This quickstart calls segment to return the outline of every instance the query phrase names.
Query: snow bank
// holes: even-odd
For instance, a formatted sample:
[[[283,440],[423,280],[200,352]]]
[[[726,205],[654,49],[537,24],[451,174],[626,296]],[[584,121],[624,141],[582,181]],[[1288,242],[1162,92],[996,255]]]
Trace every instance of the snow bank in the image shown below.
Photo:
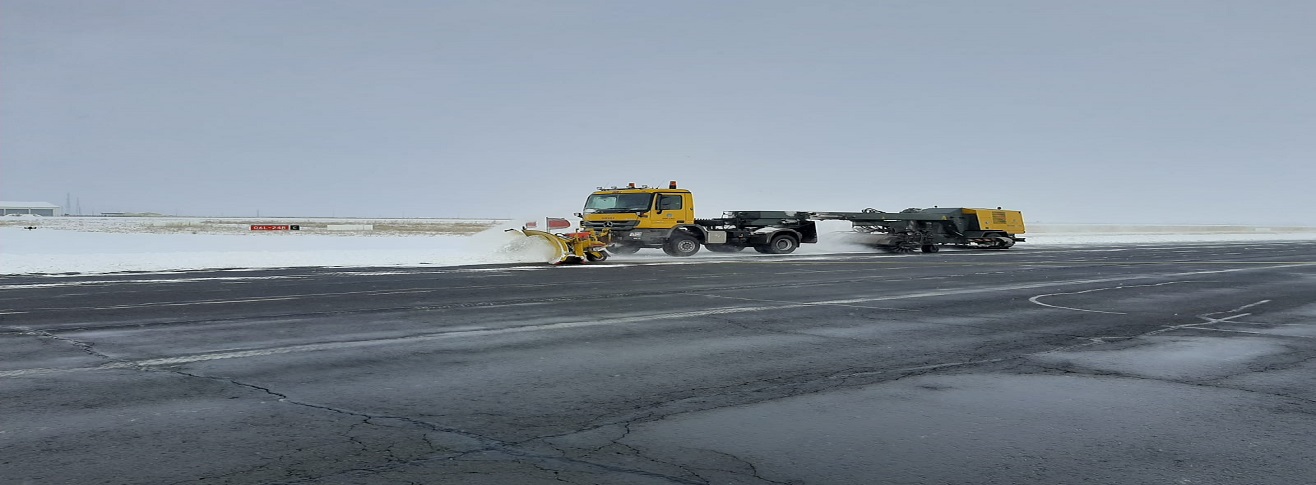
[[[155,271],[224,268],[268,268],[318,266],[341,267],[374,266],[449,266],[479,264],[545,262],[551,257],[552,249],[546,242],[505,233],[500,228],[469,236],[429,236],[349,237],[307,234],[243,234],[239,235],[88,232],[42,229],[33,230],[0,227],[0,274],[63,273],[100,273],[130,271]]]

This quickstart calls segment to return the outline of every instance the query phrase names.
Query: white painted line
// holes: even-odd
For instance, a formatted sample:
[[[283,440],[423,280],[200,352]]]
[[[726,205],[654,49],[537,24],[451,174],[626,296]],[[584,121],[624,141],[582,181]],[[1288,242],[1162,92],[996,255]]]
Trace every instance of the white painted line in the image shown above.
[[[914,312],[918,312],[919,310],[888,307],[882,307],[851,305],[825,302],[805,302],[750,298],[715,295],[701,295],[710,298],[729,299],[768,303],[776,303],[784,305],[783,308],[791,308],[809,306],[834,306],[856,308],[878,310],[884,310]]]
[[[1071,295],[1082,294],[1100,291],[1113,290],[1141,287],[1151,287],[1182,283],[1187,283],[1187,281],[1174,281],[1161,283],[1144,285],[1122,285],[1113,287],[1099,288],[1085,290],[1073,292],[1061,292],[1032,296],[1028,301],[1041,306],[1076,311],[1097,313],[1125,315],[1127,312],[1120,312],[1086,309],[1055,305],[1044,303],[1038,300],[1045,297],[1064,295]]]
[[[24,369],[4,371],[0,371],[0,378],[35,376],[55,374],[61,374],[102,370],[108,369],[99,365],[98,367],[72,368],[61,369],[49,368],[42,368]]]
[[[848,373],[844,374],[838,374],[827,376],[828,379],[841,379],[871,375],[890,374],[900,374],[898,373],[932,370],[949,367],[977,365],[981,364],[1001,362],[1008,360],[1007,358],[997,358],[975,361],[955,362],[920,366],[896,369]]]
[[[1315,337],[1304,335],[1292,335],[1261,332],[1227,329],[1222,329],[1202,327],[1197,325],[1208,325],[1205,323],[1200,324],[1191,324],[1177,327],[1181,329],[1186,329],[1233,333],[1237,333],[1270,337],[1291,338],[1300,338],[1311,339]]]
[[[280,279],[300,279],[304,276],[261,276],[257,277],[207,277],[164,279],[101,280],[60,282],[56,283],[43,283],[21,284],[0,285],[0,290],[84,286],[130,284],[164,284],[221,281],[275,280]]]
[[[1062,306],[1049,304],[1038,301],[1039,298],[1067,294],[1076,294],[1074,293],[1053,293],[1051,294],[1038,295],[1030,298],[1029,301],[1038,305],[1058,309],[1105,314],[1125,315],[1128,313],[1122,312],[1117,312],[1098,310],[1085,309],[1079,308]]]
[[[1222,313],[1230,313],[1240,311],[1249,308],[1267,303],[1272,300],[1262,300],[1254,303],[1248,304]]]

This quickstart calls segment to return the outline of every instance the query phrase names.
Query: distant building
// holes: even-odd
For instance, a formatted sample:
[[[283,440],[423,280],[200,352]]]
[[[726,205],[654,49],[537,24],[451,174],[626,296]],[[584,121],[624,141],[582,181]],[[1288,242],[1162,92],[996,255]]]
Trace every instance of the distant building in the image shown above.
[[[5,216],[14,215],[33,215],[54,217],[64,215],[63,211],[60,206],[44,202],[30,202],[0,201],[0,210]]]

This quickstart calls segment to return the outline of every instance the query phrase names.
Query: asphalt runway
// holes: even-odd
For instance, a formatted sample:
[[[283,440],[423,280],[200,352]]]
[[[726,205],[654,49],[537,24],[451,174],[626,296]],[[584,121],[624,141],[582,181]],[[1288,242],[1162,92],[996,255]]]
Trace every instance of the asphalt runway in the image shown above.
[[[576,267],[336,268],[0,278],[0,484],[1051,484],[1066,483],[1285,484],[1316,483],[1316,241],[1035,248],[1024,244],[1007,251],[945,251],[934,254],[743,255],[693,258],[616,257],[602,264]]]

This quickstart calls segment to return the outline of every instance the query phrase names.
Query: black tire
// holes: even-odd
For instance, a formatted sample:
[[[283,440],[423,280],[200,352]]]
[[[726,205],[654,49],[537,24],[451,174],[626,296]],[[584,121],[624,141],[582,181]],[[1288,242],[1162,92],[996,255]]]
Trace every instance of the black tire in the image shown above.
[[[1005,233],[1001,232],[991,232],[983,235],[993,240],[988,247],[990,249],[1008,249],[1014,245],[1014,240]]]
[[[921,246],[921,251],[925,253],[935,253],[939,251],[939,247],[934,244],[929,244]]]
[[[746,248],[744,246],[740,246],[725,244],[706,244],[704,247],[713,252],[728,253],[740,252]]]
[[[608,253],[604,251],[600,251],[596,252],[586,252],[585,255],[586,260],[592,262],[598,262],[605,261],[608,257]]]
[[[641,247],[637,245],[627,244],[619,244],[621,243],[612,245],[607,249],[614,254],[628,255],[626,254],[633,254],[639,251]]]
[[[792,253],[799,248],[800,243],[797,237],[791,234],[778,234],[770,241],[769,245],[772,249],[774,254],[788,254]]]
[[[698,240],[694,237],[685,233],[679,232],[675,232],[664,242],[663,251],[670,256],[681,257],[691,256],[695,254],[700,250],[701,246]]]
[[[795,251],[799,246],[799,241],[794,235],[782,233],[774,235],[766,246],[767,253],[772,254],[789,254]]]

